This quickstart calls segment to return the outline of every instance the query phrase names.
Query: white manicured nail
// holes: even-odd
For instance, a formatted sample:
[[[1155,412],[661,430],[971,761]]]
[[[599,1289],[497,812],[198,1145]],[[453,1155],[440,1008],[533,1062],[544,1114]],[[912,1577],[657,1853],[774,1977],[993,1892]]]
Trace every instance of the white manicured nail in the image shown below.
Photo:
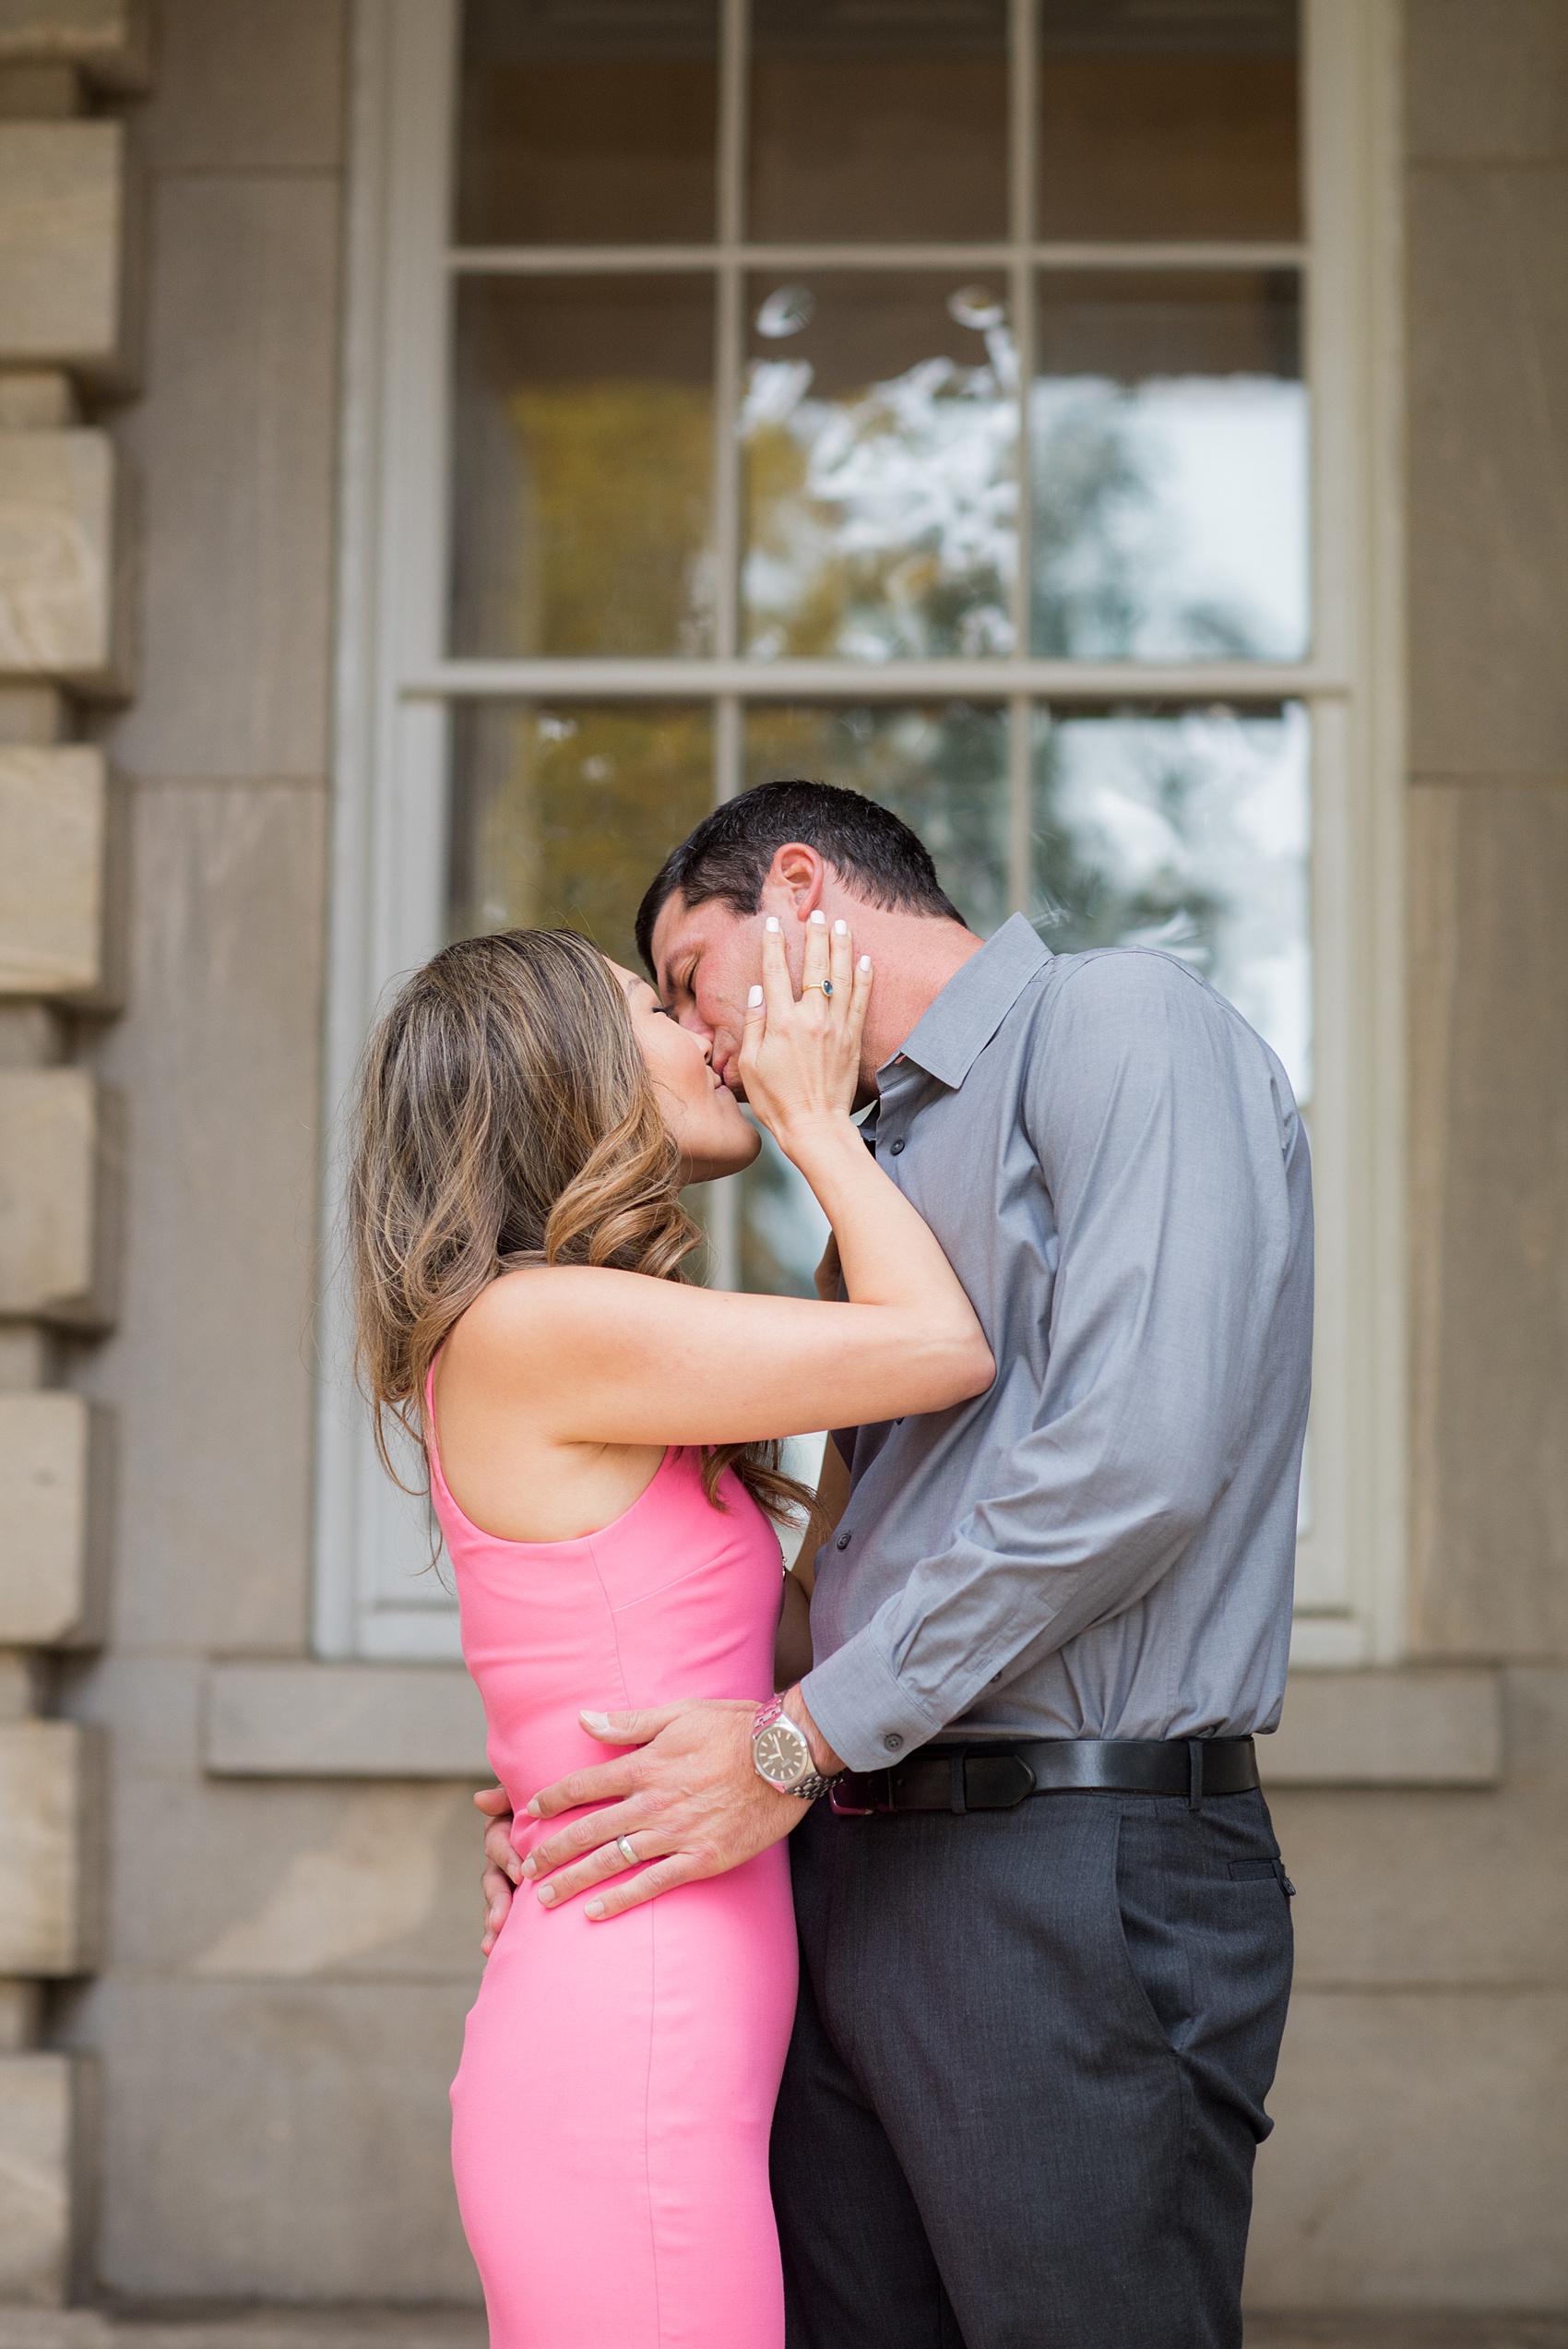
[[[833,925],[834,936],[842,936],[848,935],[848,924],[842,920],[837,920]]]
[[[813,911],[809,917],[809,922],[813,924],[826,926],[826,914],[818,908]]]
[[[870,956],[862,955],[860,960],[859,968],[861,972],[869,972],[872,967]]]
[[[778,918],[771,915],[766,918],[765,930],[770,933],[777,933],[780,927]]]
[[[749,1009],[754,1009],[760,1006],[764,999],[764,988],[759,984],[754,984],[749,990],[747,1001]]]
[[[585,1710],[579,1716],[589,1734],[607,1739],[612,1734],[611,1723],[607,1713]]]

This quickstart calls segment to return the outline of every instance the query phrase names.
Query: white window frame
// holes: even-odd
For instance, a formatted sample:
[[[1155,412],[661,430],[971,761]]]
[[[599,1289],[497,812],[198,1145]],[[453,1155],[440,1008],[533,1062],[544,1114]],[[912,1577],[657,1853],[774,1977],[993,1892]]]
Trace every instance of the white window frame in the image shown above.
[[[339,1251],[342,1108],[363,1037],[389,983],[436,950],[445,936],[446,713],[463,697],[703,699],[715,707],[715,798],[739,787],[743,695],[807,701],[968,698],[1011,704],[1010,860],[1014,902],[1025,902],[1029,876],[1029,704],[1104,699],[1301,699],[1313,717],[1314,1087],[1310,1120],[1316,1166],[1318,1365],[1293,1662],[1338,1666],[1397,1661],[1405,1640],[1403,759],[1398,400],[1397,0],[1303,0],[1307,240],[1300,244],[1060,245],[1031,239],[1033,0],[1012,0],[1015,171],[1009,240],[994,244],[851,248],[867,266],[1004,268],[1028,365],[1035,270],[1041,264],[1301,265],[1313,427],[1313,653],[1306,662],[1161,664],[1044,660],[751,661],[737,650],[733,599],[722,597],[712,659],[451,661],[444,655],[449,300],[457,259],[446,245],[457,0],[357,0],[354,18],[329,968],[326,1055],[327,1262]],[[350,1325],[340,1280],[323,1305],[317,1463],[315,1641],[322,1655],[445,1660],[457,1653],[456,1611],[438,1580],[413,1572],[428,1551],[424,1516],[385,1480],[348,1372]],[[716,246],[471,252],[461,266],[493,270],[717,268],[719,351],[715,513],[721,575],[732,579],[741,513],[736,441],[740,307],[749,269],[844,262],[848,247],[749,246],[740,240],[745,0],[723,0],[719,236]],[[1028,546],[1016,580],[1017,642],[1027,644]]]

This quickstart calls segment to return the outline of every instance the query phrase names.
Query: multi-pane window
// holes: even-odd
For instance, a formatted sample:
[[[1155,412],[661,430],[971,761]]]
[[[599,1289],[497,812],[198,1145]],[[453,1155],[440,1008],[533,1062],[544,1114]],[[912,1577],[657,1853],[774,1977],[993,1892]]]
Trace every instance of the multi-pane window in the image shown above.
[[[489,697],[463,711],[453,738],[451,918],[456,930],[564,920],[629,961],[633,910],[655,863],[716,797],[772,776],[812,775],[872,792],[918,825],[965,915],[983,932],[1022,909],[1058,947],[1154,938],[1205,968],[1276,1040],[1305,1091],[1310,1038],[1307,727],[1301,706],[1257,694],[1139,699],[1138,664],[1297,663],[1310,648],[1307,393],[1302,373],[1299,31],[1294,0],[1054,1],[1011,18],[1004,0],[765,0],[723,12],[716,0],[468,0],[462,11],[451,233],[450,659],[585,663],[580,683],[555,697]],[[772,1156],[713,1219],[726,1277],[806,1285],[817,1229],[808,1203]],[[1019,660],[1124,665],[1126,686],[1092,706],[1016,690]],[[799,662],[819,664],[807,698],[783,679]],[[664,664],[635,686],[611,664]]]
[[[1355,212],[1341,171],[1362,101],[1361,0],[361,0],[358,364],[362,458],[350,478],[344,753],[361,813],[339,834],[369,875],[339,880],[339,1067],[386,977],[449,936],[517,924],[572,924],[628,962],[636,903],[660,858],[714,803],[760,780],[803,775],[867,791],[917,827],[964,915],[982,934],[1021,911],[1053,948],[1156,943],[1203,971],[1277,1046],[1344,1188],[1352,1144],[1351,897],[1342,850],[1354,817]],[[358,1598],[322,1615],[327,1645],[438,1651],[450,1639],[438,1592],[411,1592],[365,1475],[327,1466],[359,1498],[321,1531],[355,1549]],[[746,1285],[807,1288],[821,1226],[797,1179],[773,1151],[708,1202],[715,1277]],[[1306,1593],[1326,1620],[1356,1614],[1337,1510],[1346,1440],[1316,1431]]]

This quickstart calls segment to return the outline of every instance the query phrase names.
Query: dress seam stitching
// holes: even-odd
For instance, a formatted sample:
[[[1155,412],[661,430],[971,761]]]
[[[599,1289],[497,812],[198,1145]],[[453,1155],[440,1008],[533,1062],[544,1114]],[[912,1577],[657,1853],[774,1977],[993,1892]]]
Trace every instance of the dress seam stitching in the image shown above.
[[[650,2154],[652,2092],[657,1993],[656,1920],[650,1912],[648,1918],[648,2043],[643,2128],[644,2162],[656,2343],[663,2342],[659,2271],[659,2257]],[[610,1600],[594,1537],[588,1536],[587,1544],[611,1629],[617,1668],[627,1710],[634,1710],[621,1646],[617,1613]]]

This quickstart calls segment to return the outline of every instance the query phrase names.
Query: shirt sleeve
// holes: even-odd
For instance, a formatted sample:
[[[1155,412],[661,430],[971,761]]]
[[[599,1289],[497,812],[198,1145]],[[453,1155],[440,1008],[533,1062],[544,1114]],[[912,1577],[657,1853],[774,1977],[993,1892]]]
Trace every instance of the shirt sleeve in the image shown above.
[[[875,1769],[964,1714],[983,1692],[1140,1601],[1184,1552],[1234,1473],[1293,1245],[1286,1166],[1301,1138],[1294,1103],[1271,1055],[1228,1006],[1166,956],[1124,951],[1087,958],[1062,975],[1041,1014],[1020,1109],[1054,1218],[1058,1247],[1046,1368],[1027,1433],[998,1454],[984,1498],[854,1636],[805,1679],[804,1698],[825,1737],[852,1768]]]

